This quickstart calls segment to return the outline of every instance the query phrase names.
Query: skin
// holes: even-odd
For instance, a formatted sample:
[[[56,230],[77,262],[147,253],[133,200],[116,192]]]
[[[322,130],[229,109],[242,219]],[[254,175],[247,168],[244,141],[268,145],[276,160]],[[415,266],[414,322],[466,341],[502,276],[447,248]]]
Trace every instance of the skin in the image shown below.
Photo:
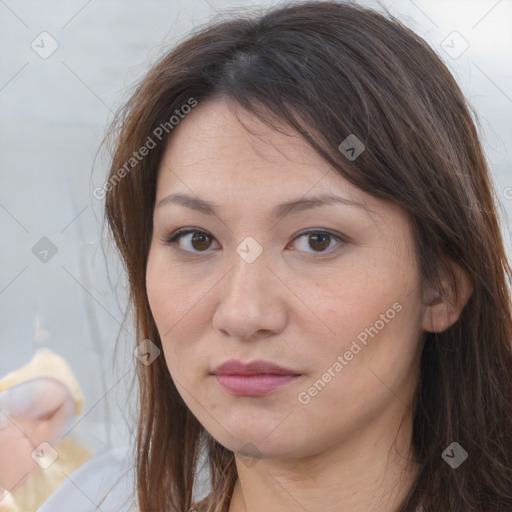
[[[61,383],[51,378],[44,377],[30,380],[0,393],[0,500],[2,496],[2,490],[14,491],[22,485],[29,473],[38,467],[31,455],[35,448],[45,441],[51,444],[56,443],[60,439],[75,416],[75,404],[69,389]]]
[[[236,454],[238,479],[228,511],[268,512],[297,511],[352,512],[393,511],[406,496],[418,469],[411,456],[411,402],[418,379],[420,344],[424,330],[443,330],[456,320],[464,303],[431,300],[427,305],[413,249],[413,228],[410,219],[398,205],[370,196],[345,180],[291,129],[285,134],[274,131],[240,108],[221,99],[200,104],[174,130],[159,168],[155,205],[171,193],[182,192],[219,204],[217,215],[208,215],[171,202],[155,208],[153,233],[146,273],[148,299],[163,345],[163,353],[171,375],[187,406],[214,438]],[[302,375],[287,386],[261,398],[229,395],[210,373],[217,365],[231,358],[247,361],[263,359],[294,370]],[[307,404],[299,403],[298,394],[309,389],[345,353],[363,330],[374,325],[397,302],[402,308]],[[267,218],[273,207],[285,201],[328,192],[359,202],[365,207],[336,204],[296,212],[278,221]],[[238,255],[236,247],[250,235],[264,250],[251,264]],[[186,234],[172,246],[164,241],[181,227],[192,227],[208,236],[195,242]],[[314,236],[319,230],[330,231],[345,238],[317,242]]]

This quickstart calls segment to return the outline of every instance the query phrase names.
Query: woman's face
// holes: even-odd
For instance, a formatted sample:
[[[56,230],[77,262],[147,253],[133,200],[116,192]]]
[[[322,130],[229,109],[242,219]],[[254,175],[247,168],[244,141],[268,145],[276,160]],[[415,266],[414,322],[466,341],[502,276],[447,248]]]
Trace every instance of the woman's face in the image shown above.
[[[274,131],[240,108],[236,111],[244,127],[223,100],[199,104],[174,130],[159,169],[153,233],[146,274],[149,303],[162,341],[164,357],[176,386],[187,406],[213,437],[230,450],[255,456],[282,458],[310,456],[350,441],[362,429],[373,429],[375,435],[390,431],[407,413],[417,382],[419,344],[423,314],[418,266],[414,254],[411,221],[398,206],[364,193],[340,176],[297,135],[289,136]],[[284,369],[279,376],[271,366],[263,364],[252,368],[226,367],[223,375],[217,368],[232,359],[241,363],[268,362]],[[191,229],[170,243],[166,242],[180,229]],[[328,195],[343,198],[338,202],[317,199]]]

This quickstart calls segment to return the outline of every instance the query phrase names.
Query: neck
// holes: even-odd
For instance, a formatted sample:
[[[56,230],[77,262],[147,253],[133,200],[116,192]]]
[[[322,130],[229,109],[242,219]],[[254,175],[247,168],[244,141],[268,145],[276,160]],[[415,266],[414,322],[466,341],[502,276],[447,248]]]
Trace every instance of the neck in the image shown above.
[[[375,427],[357,432],[357,437],[337,446],[331,446],[328,451],[300,458],[286,459],[261,459],[248,468],[240,458],[236,460],[238,476],[228,512],[290,512],[300,510],[330,512],[395,512],[408,493],[418,473],[419,466],[412,462],[411,447],[412,417],[408,414],[398,433],[384,424],[376,432]]]

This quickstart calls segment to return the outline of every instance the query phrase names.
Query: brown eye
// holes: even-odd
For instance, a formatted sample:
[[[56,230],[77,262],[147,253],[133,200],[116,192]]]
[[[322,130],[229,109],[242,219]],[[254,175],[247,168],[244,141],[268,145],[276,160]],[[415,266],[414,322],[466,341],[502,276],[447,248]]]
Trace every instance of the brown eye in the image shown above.
[[[330,244],[330,235],[320,233],[320,234],[309,235],[308,241],[311,247],[317,251],[322,251],[328,248]]]
[[[320,254],[333,252],[331,251],[337,248],[335,246],[341,246],[345,240],[341,236],[332,234],[328,232],[318,231],[309,231],[300,235],[294,239],[298,242],[299,250],[308,253],[318,253]]]
[[[211,237],[207,234],[203,232],[195,232],[190,240],[193,248],[199,251],[207,250],[211,244]]]
[[[161,240],[167,245],[176,246],[176,249],[184,253],[197,254],[203,252],[208,253],[214,239],[209,233],[196,229],[184,229],[175,232],[170,238]],[[302,247],[298,247],[300,251],[312,254],[317,254],[330,253],[339,246],[342,246],[346,241],[342,236],[327,232],[321,231],[310,231],[297,236],[294,241],[302,242]]]
[[[177,245],[179,250],[186,252],[193,253],[206,252],[211,246],[213,239],[211,235],[203,231],[198,230],[188,229],[189,230],[176,231],[171,237],[164,241],[165,244],[173,246]]]

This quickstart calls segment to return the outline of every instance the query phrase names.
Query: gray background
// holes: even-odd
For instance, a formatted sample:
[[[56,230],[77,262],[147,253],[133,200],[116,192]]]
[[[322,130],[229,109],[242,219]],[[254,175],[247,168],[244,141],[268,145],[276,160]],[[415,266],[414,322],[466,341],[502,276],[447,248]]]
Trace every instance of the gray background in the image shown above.
[[[271,5],[279,2],[234,2],[217,0],[87,1],[32,1],[0,0],[0,235],[3,243],[0,270],[0,376],[29,361],[36,347],[48,346],[65,358],[71,366],[87,397],[83,416],[73,432],[98,449],[107,445],[128,443],[128,433],[121,420],[132,378],[134,340],[130,322],[121,334],[118,353],[113,353],[126,302],[125,280],[115,254],[102,232],[103,203],[92,195],[93,189],[104,184],[109,159],[97,149],[115,110],[127,98],[134,84],[160,55],[193,28],[220,13],[236,12],[243,5]],[[504,224],[512,214],[511,134],[512,102],[512,2],[508,0],[446,1],[395,0],[381,3],[434,47],[452,71],[478,115],[481,135],[504,209],[503,232],[510,248],[510,229]],[[56,246],[57,252],[44,263],[33,252],[34,245],[45,236]],[[30,45],[39,45],[39,52],[48,51],[52,40],[39,34],[47,31],[59,46],[48,58],[42,58]],[[375,7],[376,2],[361,2]]]

